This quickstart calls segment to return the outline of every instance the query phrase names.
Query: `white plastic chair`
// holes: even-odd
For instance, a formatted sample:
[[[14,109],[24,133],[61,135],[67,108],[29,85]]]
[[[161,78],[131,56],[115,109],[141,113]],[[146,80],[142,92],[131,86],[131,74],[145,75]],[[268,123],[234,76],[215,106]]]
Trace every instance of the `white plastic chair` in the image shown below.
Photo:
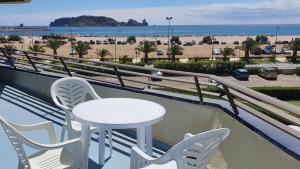
[[[209,161],[217,151],[220,143],[227,138],[230,132],[229,129],[221,128],[223,129],[218,129],[209,131],[195,135],[190,134],[186,134],[184,140],[174,146],[167,152],[161,157],[156,159],[146,154],[141,150],[137,147],[133,147],[131,151],[131,160],[130,169],[207,169],[207,165]]]
[[[80,158],[81,144],[80,139],[75,139],[59,143],[56,142],[56,137],[54,129],[53,124],[50,122],[41,123],[33,125],[20,125],[14,124],[6,120],[0,116],[0,123],[2,126],[13,146],[18,156],[19,160],[18,169],[77,169],[82,165]],[[36,131],[38,130],[46,130],[49,136],[49,140],[50,144],[41,144],[31,140],[32,139],[27,138],[18,132],[32,131]],[[29,156],[25,153],[23,145],[39,150],[39,151]]]
[[[88,82],[81,78],[75,77],[68,77],[57,80],[53,83],[51,87],[51,95],[53,100],[56,105],[65,111],[66,115],[65,123],[63,126],[62,131],[61,138],[63,141],[65,134],[65,130],[67,130],[68,135],[68,139],[79,137],[81,132],[81,124],[73,119],[72,114],[72,109],[77,105],[86,101],[87,101],[87,97],[89,96],[93,99],[101,99],[101,97],[97,95],[97,94],[93,88]],[[112,155],[112,130],[108,130],[109,144],[110,151],[110,155]],[[98,129],[94,127],[91,127],[91,133],[94,133],[98,131]]]

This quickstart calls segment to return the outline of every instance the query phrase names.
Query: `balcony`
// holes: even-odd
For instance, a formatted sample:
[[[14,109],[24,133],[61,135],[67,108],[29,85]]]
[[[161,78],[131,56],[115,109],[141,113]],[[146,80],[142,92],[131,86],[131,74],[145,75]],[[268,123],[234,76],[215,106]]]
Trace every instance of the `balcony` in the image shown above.
[[[219,169],[264,168],[298,168],[300,163],[300,133],[292,129],[288,125],[300,125],[297,115],[300,109],[277,100],[229,82],[219,77],[208,75],[171,71],[101,62],[93,62],[85,60],[20,51],[16,55],[5,51],[0,57],[2,61],[0,68],[0,115],[18,124],[29,124],[47,121],[52,121],[55,125],[57,136],[60,136],[61,127],[65,118],[64,112],[53,105],[50,95],[50,86],[57,79],[68,76],[78,76],[89,80],[99,95],[104,98],[114,98],[118,97],[137,98],[148,100],[159,103],[166,108],[167,114],[163,121],[154,126],[153,130],[154,144],[154,156],[158,157],[183,138],[184,134],[189,132],[195,134],[216,128],[225,127],[231,130],[230,136],[221,146],[219,150],[209,164],[209,168]],[[113,134],[113,157],[106,159],[103,169],[129,168],[130,158],[130,148],[136,144],[136,136],[134,130],[115,130]],[[17,168],[17,157],[2,129],[0,129],[0,162],[3,168]],[[89,157],[89,169],[98,168],[98,151],[97,136],[93,134]],[[149,80],[152,71],[160,71],[170,76],[154,77],[163,79],[163,82],[153,82]],[[47,138],[40,133],[28,133],[28,137],[41,142],[47,143]],[[182,93],[158,90],[167,87],[193,92],[193,96]],[[205,86],[217,87],[223,92],[217,93],[204,91]],[[268,116],[264,113],[264,109],[268,109],[272,116]],[[256,110],[251,104],[261,108]],[[184,81],[177,77],[185,77]],[[29,148],[27,152],[33,152]],[[178,74],[172,77],[171,74]],[[106,158],[109,151],[107,150]]]

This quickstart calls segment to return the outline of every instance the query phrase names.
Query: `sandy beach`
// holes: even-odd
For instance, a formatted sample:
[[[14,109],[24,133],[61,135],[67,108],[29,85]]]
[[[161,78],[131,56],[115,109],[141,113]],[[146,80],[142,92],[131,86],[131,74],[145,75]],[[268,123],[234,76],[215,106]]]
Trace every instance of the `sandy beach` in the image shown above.
[[[181,59],[185,59],[197,57],[211,57],[212,45],[202,44],[204,45],[199,45],[198,42],[203,40],[203,36],[192,36],[190,37],[180,37],[180,39],[183,43],[188,42],[195,40],[197,44],[193,46],[182,46],[184,49],[184,54],[181,56],[176,56]],[[240,43],[245,40],[249,36],[216,36],[216,40],[220,42],[226,42],[226,44],[221,45],[214,45],[214,48],[218,48],[223,49],[221,48],[229,47],[234,48],[240,45],[233,45],[234,41],[239,41]],[[136,56],[135,48],[140,44],[138,43],[130,45],[131,44],[122,45],[120,44],[116,45],[116,57],[118,58],[122,56],[127,55],[132,58],[135,58]],[[91,45],[92,49],[88,51],[88,55],[84,56],[85,58],[90,59],[98,59],[98,56],[94,53],[98,49],[105,49],[109,50],[113,55],[106,58],[115,58],[115,45],[107,45],[99,44],[101,45],[94,44],[96,45]],[[16,42],[12,44],[18,49],[25,50],[29,48],[27,47],[33,43],[31,42],[37,40],[42,41],[42,36],[37,36],[31,37],[23,36],[24,44]],[[65,56],[70,56],[71,46],[70,42],[64,45],[58,49],[58,54]],[[155,41],[159,39],[162,43],[167,42],[167,37],[136,37],[137,42],[145,40]],[[86,41],[95,40],[93,41],[99,40],[103,41],[108,39],[108,37],[76,37],[76,40]],[[292,39],[300,36],[278,36],[278,41],[291,41]],[[162,50],[164,52],[164,56],[159,57],[167,57],[166,52],[168,48],[168,45],[162,45],[164,44],[156,46],[158,50]],[[236,57],[244,57],[244,51],[240,50],[236,50]],[[269,36],[269,39],[273,45],[274,41],[275,43],[276,36]],[[116,37],[116,41],[124,41],[128,38],[124,37]],[[150,54],[150,57],[158,58],[156,52]],[[45,47],[47,53],[52,55],[52,50]],[[280,49],[285,45],[278,45],[278,49]],[[144,58],[142,52],[138,58]],[[6,45],[4,42],[0,46]],[[265,44],[260,47],[264,48]]]

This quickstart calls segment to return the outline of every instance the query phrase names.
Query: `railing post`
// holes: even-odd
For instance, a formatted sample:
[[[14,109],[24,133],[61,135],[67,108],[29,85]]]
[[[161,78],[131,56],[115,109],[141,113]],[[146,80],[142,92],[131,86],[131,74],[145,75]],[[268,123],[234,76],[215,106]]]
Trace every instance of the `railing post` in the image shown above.
[[[4,55],[4,57],[6,57],[8,61],[15,70],[16,68],[16,67],[13,62],[12,58],[8,55],[7,54],[5,49],[0,49],[1,51]]]
[[[73,76],[72,75],[66,64],[62,58],[60,56],[59,59],[63,66],[65,70],[68,74],[69,76]]]
[[[195,83],[199,98],[201,104],[203,104],[203,97],[201,89],[198,78],[197,76],[194,76],[194,79]]]
[[[36,72],[40,72],[39,71],[35,65],[35,64],[32,60],[30,56],[29,56],[27,52],[23,52],[25,55],[28,61],[32,66],[34,68]]]
[[[120,84],[122,87],[123,89],[125,87],[124,83],[120,75],[116,66],[113,66],[113,68],[118,79],[120,83]]]
[[[226,85],[222,85],[226,95],[227,95],[228,100],[236,116],[237,114],[238,116],[239,112],[238,109],[234,101],[234,99],[227,86]]]

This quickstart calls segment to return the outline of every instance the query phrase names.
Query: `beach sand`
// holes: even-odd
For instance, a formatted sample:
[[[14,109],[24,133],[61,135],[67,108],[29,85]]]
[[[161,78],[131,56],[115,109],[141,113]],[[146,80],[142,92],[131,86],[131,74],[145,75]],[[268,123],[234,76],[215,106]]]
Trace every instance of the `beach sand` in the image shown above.
[[[204,45],[198,45],[198,42],[203,40],[203,36],[194,36],[190,37],[180,37],[181,42],[187,42],[195,40],[197,44],[193,46],[182,46],[184,49],[184,54],[181,56],[177,56],[177,58],[184,59],[192,58],[197,57],[202,57],[207,58],[211,57],[212,45],[202,44]],[[236,48],[234,47],[239,46],[232,43],[235,41],[239,41],[240,43],[245,40],[249,36],[216,36],[216,40],[220,42],[226,42],[226,45],[214,45],[214,48],[219,48],[221,49],[227,47]],[[124,45],[116,45],[116,57],[118,58],[122,56],[127,55],[132,58],[135,58],[136,56],[135,48],[139,45],[138,43],[131,45],[128,44]],[[88,51],[88,55],[84,56],[85,58],[90,59],[96,59],[100,58],[94,53],[98,49],[105,49],[109,50],[113,55],[106,58],[115,58],[115,45],[100,45],[91,45],[92,49]],[[12,44],[18,49],[23,50],[29,49],[27,47],[33,43],[31,42],[37,40],[42,41],[42,37],[38,36],[35,36],[31,38],[23,36],[24,44],[16,42]],[[64,56],[70,56],[69,54],[71,50],[71,44],[69,43],[58,49],[58,54]],[[162,43],[167,42],[167,37],[157,37],[159,38],[151,37],[137,37],[137,42],[145,40],[155,41],[159,39]],[[93,41],[99,40],[103,41],[108,39],[108,37],[76,37],[76,40],[86,41],[95,40]],[[292,39],[300,36],[278,36],[278,41],[291,41]],[[168,48],[168,45],[159,45],[156,47],[160,50],[164,51],[164,56],[159,56],[162,57],[167,58],[166,52]],[[244,57],[244,51],[236,49],[236,57]],[[116,37],[116,41],[122,41],[126,40],[126,37]],[[268,38],[273,44],[276,38],[274,36]],[[47,53],[52,55],[52,50],[45,47]],[[149,57],[153,57],[157,58],[156,52],[151,53]],[[143,58],[144,56],[142,52],[138,58]],[[283,45],[278,45],[278,49],[282,49]],[[2,43],[0,46],[7,45]],[[262,45],[263,48],[266,45]]]

